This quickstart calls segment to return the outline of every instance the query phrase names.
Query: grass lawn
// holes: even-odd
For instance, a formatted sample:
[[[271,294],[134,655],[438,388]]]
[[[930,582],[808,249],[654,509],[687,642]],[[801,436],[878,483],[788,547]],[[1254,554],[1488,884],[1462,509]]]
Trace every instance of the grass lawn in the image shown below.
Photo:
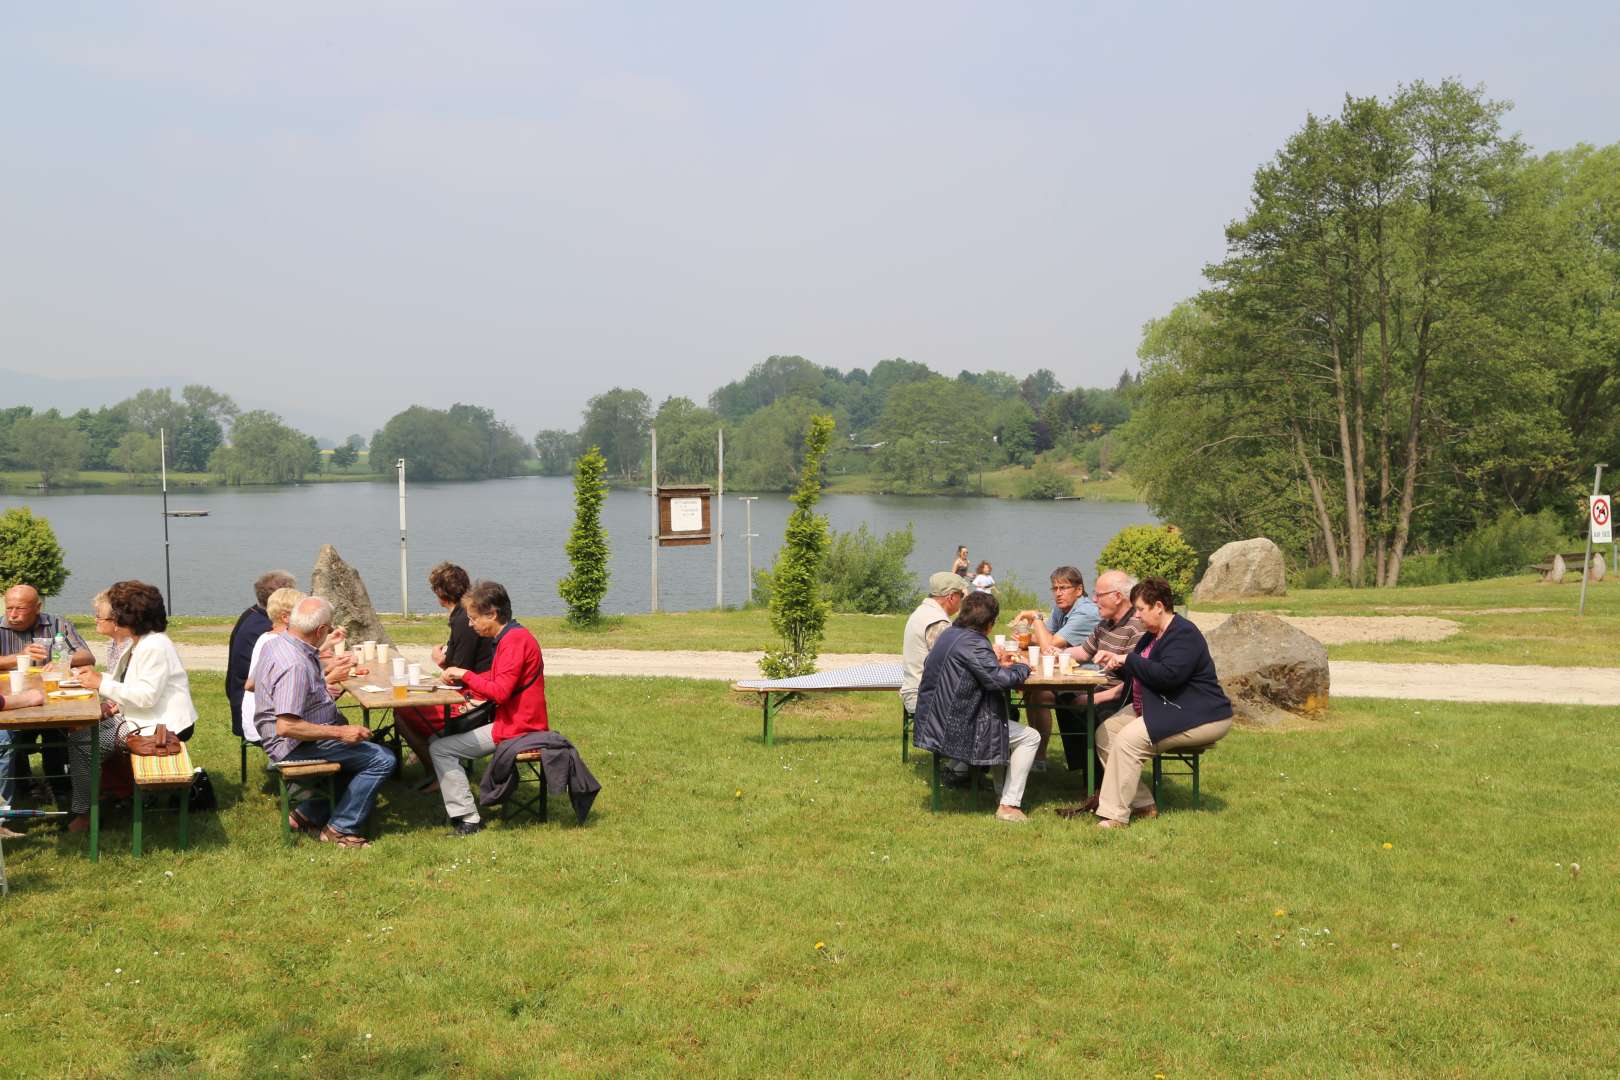
[[[1116,502],[1141,502],[1141,492],[1127,476],[1117,474],[1108,479],[1081,482],[1079,478],[1087,470],[1070,458],[1058,462],[1059,470],[1073,479],[1073,495],[1081,500]],[[983,475],[983,491],[979,490],[978,475],[974,476],[964,494],[981,494],[992,497],[1018,498],[1018,481],[1029,472],[1018,465],[1004,468],[985,471]],[[885,491],[880,477],[871,473],[852,473],[829,476],[824,490],[836,494],[879,494]]]
[[[116,1077],[157,1074],[248,1076],[842,1075],[1375,1076],[1611,1075],[1620,1068],[1620,1023],[1614,1009],[1620,912],[1611,786],[1620,738],[1609,711],[1353,702],[1298,730],[1234,732],[1208,762],[1205,810],[1186,810],[1186,787],[1172,786],[1161,819],[1109,834],[1049,813],[1077,792],[1066,772],[1033,778],[1028,826],[1003,826],[959,796],[942,815],[928,814],[925,764],[899,764],[894,702],[858,694],[788,710],[774,748],[759,743],[756,709],[715,685],[669,680],[553,679],[553,718],[581,749],[605,787],[588,827],[578,828],[558,798],[550,825],[495,826],[468,841],[442,835],[440,804],[391,782],[374,821],[372,850],[285,849],[257,762],[239,789],[218,676],[193,678],[203,718],[192,752],[215,775],[224,808],[193,823],[194,849],[176,854],[168,821],[151,828],[146,858],[129,859],[125,815],[115,812],[99,866],[82,860],[80,837],[7,842],[13,893],[1,906],[0,952],[6,959],[6,1075]]]
[[[1329,655],[1334,659],[1392,662],[1475,663],[1610,667],[1620,666],[1620,579],[1588,584],[1585,616],[1576,616],[1580,584],[1548,585],[1528,576],[1415,588],[1294,590],[1285,598],[1197,605],[1199,610],[1263,610],[1298,616],[1430,615],[1460,622],[1463,631],[1439,642],[1378,643],[1330,646]]]

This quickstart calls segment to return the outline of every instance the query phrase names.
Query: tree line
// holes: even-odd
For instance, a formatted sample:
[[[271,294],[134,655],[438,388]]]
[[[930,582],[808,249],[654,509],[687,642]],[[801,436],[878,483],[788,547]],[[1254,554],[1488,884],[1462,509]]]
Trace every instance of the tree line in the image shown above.
[[[1347,584],[1395,585],[1412,555],[1450,547],[1504,514],[1556,511],[1570,530],[1593,462],[1620,458],[1620,146],[1582,146],[1537,156],[1501,127],[1507,105],[1450,79],[1406,86],[1388,98],[1347,96],[1337,116],[1311,117],[1255,175],[1248,211],[1226,229],[1227,257],[1206,269],[1209,287],[1145,329],[1133,415],[1124,434],[1133,476],[1158,514],[1178,524],[1201,552],[1238,537],[1269,535],[1301,563],[1321,564]]]

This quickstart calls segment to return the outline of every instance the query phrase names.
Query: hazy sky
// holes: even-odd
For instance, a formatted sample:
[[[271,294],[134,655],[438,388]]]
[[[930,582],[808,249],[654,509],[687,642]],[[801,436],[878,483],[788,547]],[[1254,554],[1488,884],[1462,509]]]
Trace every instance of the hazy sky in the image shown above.
[[[1200,287],[1202,265],[1222,255],[1222,226],[1243,210],[1251,174],[1311,112],[1335,112],[1344,93],[1389,94],[1403,81],[1457,76],[1517,105],[1506,122],[1538,150],[1620,141],[1620,4],[1325,4],[1083,3],[549,4],[226,0],[7,4],[0,33],[0,368],[55,374],[193,377],[294,417],[330,417],[327,436],[370,430],[410,402],[488,404],[522,432],[577,425],[584,399],[615,384],[698,398],[774,352],[847,368],[901,355],[941,370],[1054,368],[1066,385],[1110,384],[1133,359],[1141,324]]]

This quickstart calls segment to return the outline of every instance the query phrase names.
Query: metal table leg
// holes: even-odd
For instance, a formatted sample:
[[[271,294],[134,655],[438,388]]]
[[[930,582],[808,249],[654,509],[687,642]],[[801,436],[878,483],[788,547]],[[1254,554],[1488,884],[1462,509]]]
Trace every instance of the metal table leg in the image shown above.
[[[91,799],[90,804],[89,859],[93,862],[99,861],[99,846],[101,771],[99,720],[90,726],[91,756]]]
[[[1096,759],[1095,744],[1095,734],[1097,719],[1095,705],[1095,688],[1088,685],[1084,688],[1087,696],[1086,743],[1086,793],[1088,798],[1097,792],[1095,772]]]

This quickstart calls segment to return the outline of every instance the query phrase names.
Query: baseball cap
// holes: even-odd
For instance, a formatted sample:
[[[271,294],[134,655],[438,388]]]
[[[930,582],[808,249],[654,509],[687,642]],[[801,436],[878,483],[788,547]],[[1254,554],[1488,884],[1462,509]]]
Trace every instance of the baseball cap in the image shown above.
[[[956,574],[947,571],[943,571],[932,574],[929,580],[929,595],[934,596],[942,596],[954,592],[968,593],[974,591],[972,584],[964,578]]]

